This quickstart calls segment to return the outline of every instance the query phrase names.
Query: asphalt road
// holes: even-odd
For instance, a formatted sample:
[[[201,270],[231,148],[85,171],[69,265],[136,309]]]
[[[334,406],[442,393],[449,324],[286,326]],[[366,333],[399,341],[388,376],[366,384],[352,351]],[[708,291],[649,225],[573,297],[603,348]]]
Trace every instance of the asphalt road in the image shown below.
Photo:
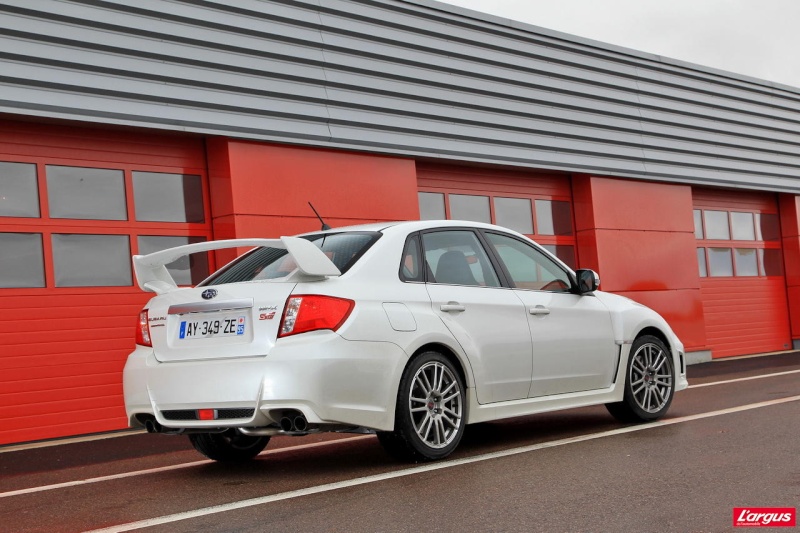
[[[628,426],[615,422],[602,407],[586,408],[470,426],[457,452],[445,461],[418,465],[398,463],[385,454],[373,436],[336,435],[273,439],[266,451],[250,464],[231,467],[207,461],[192,449],[185,437],[137,434],[30,449],[0,448],[0,531],[17,532],[129,531],[192,532],[368,531],[685,532],[743,531],[732,527],[733,507],[800,507],[800,352],[711,363],[689,367],[690,389],[677,394],[667,418],[653,424]]]

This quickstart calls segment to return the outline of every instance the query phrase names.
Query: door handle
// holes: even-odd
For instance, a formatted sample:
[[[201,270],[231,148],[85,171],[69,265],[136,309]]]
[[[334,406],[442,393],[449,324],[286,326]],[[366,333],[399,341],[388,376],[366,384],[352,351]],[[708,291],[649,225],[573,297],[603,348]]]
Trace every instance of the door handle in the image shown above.
[[[439,307],[441,311],[450,312],[462,312],[466,310],[465,306],[460,304],[457,302],[448,302],[447,304],[443,304]]]
[[[541,305],[538,305],[532,308],[529,308],[529,313],[532,315],[549,315],[551,311],[547,308]]]

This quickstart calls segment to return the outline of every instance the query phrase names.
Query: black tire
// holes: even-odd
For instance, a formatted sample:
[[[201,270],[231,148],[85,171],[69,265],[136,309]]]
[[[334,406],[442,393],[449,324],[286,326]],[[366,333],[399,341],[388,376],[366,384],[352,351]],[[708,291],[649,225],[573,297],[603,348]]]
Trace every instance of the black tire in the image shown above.
[[[258,455],[268,444],[270,437],[264,436],[247,436],[233,428],[222,433],[200,433],[188,435],[190,441],[196,450],[210,459],[222,462],[246,462]]]
[[[395,415],[395,430],[391,432],[377,432],[378,440],[389,454],[400,460],[417,462],[441,459],[452,453],[458,445],[463,435],[466,422],[466,390],[461,376],[451,361],[438,352],[430,351],[416,356],[405,370],[399,386]]]
[[[674,395],[675,379],[675,371],[672,354],[661,339],[649,334],[636,339],[632,345],[625,375],[624,399],[620,402],[606,404],[606,408],[617,420],[626,423],[651,421],[662,417],[670,407]]]

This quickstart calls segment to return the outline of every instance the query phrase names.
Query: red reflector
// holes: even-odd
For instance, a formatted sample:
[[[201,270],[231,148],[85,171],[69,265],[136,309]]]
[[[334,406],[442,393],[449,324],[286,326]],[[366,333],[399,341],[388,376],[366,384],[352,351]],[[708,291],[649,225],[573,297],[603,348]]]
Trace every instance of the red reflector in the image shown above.
[[[217,417],[217,411],[213,409],[201,409],[197,411],[197,416],[199,420],[215,420]]]

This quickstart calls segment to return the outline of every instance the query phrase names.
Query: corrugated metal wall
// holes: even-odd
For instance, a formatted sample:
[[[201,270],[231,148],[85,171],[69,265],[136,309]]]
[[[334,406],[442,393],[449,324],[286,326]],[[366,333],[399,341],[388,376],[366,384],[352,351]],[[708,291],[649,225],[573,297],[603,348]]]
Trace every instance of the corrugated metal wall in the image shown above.
[[[0,0],[0,112],[194,131],[245,138],[577,172],[800,192],[800,91],[606,46],[424,0],[123,0]]]

